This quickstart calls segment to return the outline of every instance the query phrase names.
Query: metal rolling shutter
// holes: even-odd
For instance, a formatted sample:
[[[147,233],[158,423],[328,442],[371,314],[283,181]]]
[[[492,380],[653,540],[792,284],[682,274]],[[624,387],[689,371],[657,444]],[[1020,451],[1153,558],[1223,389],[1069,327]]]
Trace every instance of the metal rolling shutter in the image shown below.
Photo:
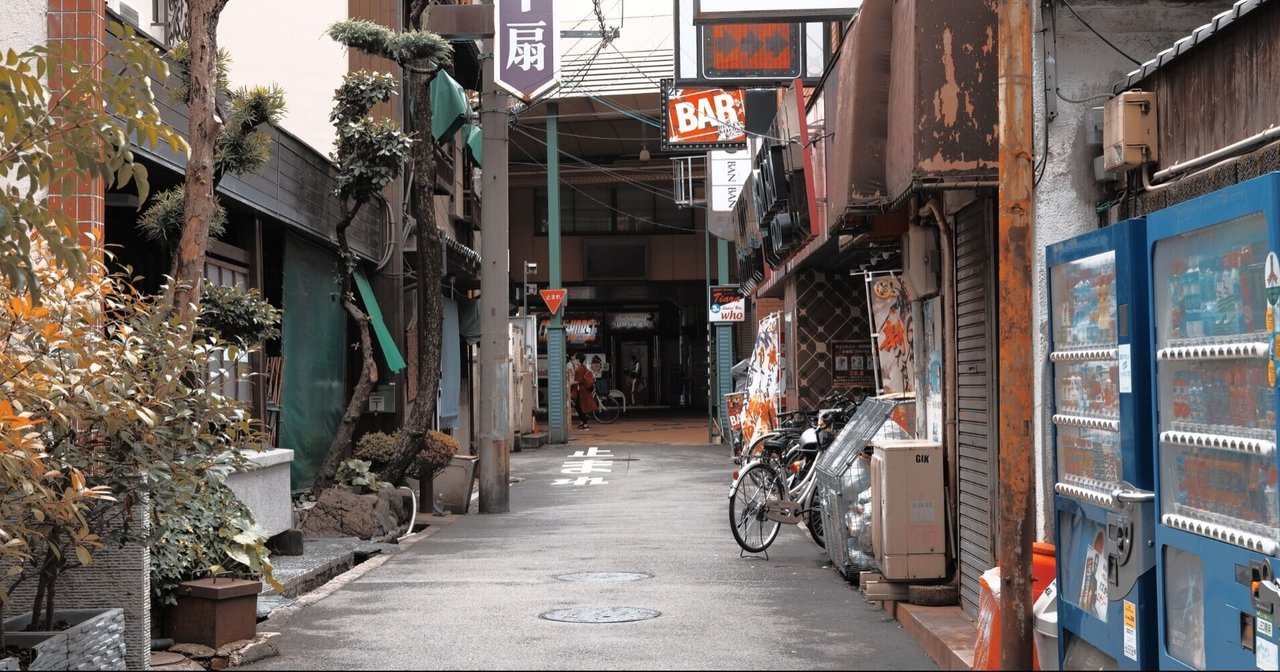
[[[983,198],[957,212],[955,264],[956,269],[958,396],[959,556],[961,604],[966,613],[977,618],[980,589],[979,579],[982,573],[994,565],[996,524],[995,507],[998,479],[995,398],[995,301],[994,265],[992,261],[993,207],[991,200]]]

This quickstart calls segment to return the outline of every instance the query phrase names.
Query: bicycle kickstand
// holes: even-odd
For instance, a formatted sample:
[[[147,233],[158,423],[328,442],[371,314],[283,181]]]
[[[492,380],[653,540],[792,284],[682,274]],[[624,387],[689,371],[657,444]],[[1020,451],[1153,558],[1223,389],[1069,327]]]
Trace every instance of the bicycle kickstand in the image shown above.
[[[752,556],[763,556],[767,562],[769,558],[766,548],[765,550],[759,553],[755,553],[749,554]],[[740,549],[740,559],[742,558],[749,557],[745,549]]]

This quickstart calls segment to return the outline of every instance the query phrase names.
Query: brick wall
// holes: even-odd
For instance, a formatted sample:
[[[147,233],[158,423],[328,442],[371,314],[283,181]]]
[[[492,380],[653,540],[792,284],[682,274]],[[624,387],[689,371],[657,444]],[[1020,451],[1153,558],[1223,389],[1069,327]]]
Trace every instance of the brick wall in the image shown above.
[[[50,0],[46,17],[50,50],[61,50],[64,55],[82,66],[91,66],[95,76],[101,76],[105,50],[104,40],[106,23],[105,4],[104,0]],[[101,179],[76,180],[73,184],[54,185],[50,190],[50,205],[66,213],[76,221],[87,246],[91,244],[97,253],[101,252],[105,212],[104,185]],[[63,91],[64,73],[60,67],[49,71],[49,85],[54,98]]]

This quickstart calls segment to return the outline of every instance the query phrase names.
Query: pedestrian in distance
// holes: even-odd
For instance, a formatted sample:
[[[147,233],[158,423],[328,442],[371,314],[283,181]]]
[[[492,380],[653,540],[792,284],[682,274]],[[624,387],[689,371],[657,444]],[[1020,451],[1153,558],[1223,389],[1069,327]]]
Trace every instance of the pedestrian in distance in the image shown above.
[[[577,353],[574,358],[576,362],[573,369],[573,384],[571,388],[571,395],[578,413],[580,422],[578,428],[585,431],[589,429],[588,422],[588,415],[596,411],[596,406],[593,393],[595,381],[590,368],[585,363],[585,356],[581,353]]]

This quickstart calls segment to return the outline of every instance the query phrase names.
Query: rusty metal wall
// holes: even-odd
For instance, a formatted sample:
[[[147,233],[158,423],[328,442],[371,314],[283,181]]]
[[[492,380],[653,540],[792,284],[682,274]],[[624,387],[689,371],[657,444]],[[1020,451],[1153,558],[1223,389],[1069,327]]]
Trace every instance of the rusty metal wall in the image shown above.
[[[889,94],[886,181],[889,197],[901,195],[918,179],[994,178],[998,159],[998,109],[996,35],[996,3],[992,0],[949,2],[901,0],[894,5],[893,17],[892,76]]]
[[[864,2],[850,34],[846,38],[839,57],[838,76],[828,79],[826,85],[827,99],[835,101],[833,118],[828,120],[828,127],[834,129],[833,145],[828,155],[828,184],[830,225],[838,223],[852,195],[861,198],[884,196],[885,190],[884,179],[887,101],[890,61],[889,55],[893,0],[869,0]]]

